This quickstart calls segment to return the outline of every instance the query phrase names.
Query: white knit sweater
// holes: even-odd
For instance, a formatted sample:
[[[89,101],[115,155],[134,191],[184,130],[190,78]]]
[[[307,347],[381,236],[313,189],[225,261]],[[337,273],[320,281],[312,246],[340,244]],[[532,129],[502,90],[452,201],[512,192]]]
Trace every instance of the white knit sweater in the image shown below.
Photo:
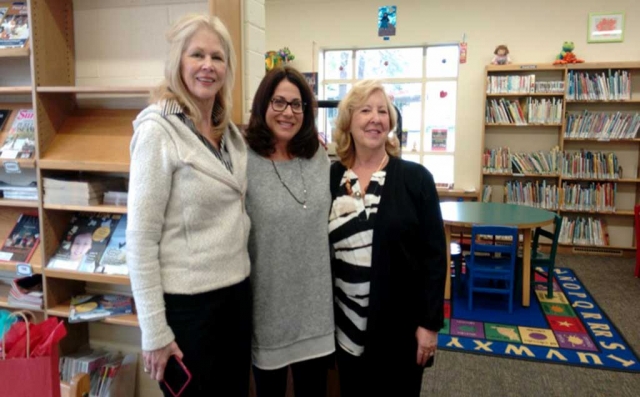
[[[160,105],[151,105],[142,111],[133,123],[135,132],[131,144],[131,157],[127,237],[127,261],[142,334],[142,350],[159,349],[174,340],[174,335],[166,322],[163,293],[186,294],[202,293],[236,284],[248,277],[250,268],[247,246],[250,224],[245,208],[247,154],[244,140],[235,126],[231,125],[225,133],[225,140],[233,165],[233,174],[200,142],[193,132],[173,114],[163,118]]]

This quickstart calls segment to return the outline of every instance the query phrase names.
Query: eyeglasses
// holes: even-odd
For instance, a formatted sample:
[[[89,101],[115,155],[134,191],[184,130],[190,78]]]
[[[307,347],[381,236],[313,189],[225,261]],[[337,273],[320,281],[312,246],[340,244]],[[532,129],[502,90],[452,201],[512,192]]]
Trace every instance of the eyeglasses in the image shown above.
[[[279,112],[284,112],[289,105],[293,113],[299,114],[303,113],[306,105],[306,103],[296,100],[289,102],[282,98],[272,98],[270,102],[271,102],[271,106],[274,111]]]

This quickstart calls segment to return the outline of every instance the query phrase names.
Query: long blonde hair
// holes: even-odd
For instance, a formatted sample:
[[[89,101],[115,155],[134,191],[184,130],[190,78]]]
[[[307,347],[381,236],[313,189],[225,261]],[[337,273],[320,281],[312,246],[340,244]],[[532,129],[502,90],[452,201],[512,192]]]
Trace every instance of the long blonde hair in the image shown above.
[[[370,96],[376,92],[381,92],[384,96],[390,119],[390,131],[395,130],[397,123],[397,114],[393,105],[380,82],[376,80],[361,80],[355,84],[347,94],[340,102],[338,108],[338,115],[335,122],[335,129],[333,135],[333,140],[336,145],[336,153],[340,159],[341,163],[348,168],[352,167],[355,160],[355,145],[350,131],[353,114],[355,110],[363,105],[367,101]],[[399,156],[399,142],[395,134],[388,138],[385,144],[385,151],[391,156]]]
[[[160,100],[173,99],[180,103],[185,108],[188,115],[197,124],[206,117],[213,117],[213,133],[216,138],[222,135],[230,122],[232,107],[232,90],[235,78],[236,64],[235,52],[231,40],[230,35],[225,25],[217,17],[201,14],[187,14],[175,22],[167,33],[166,37],[169,44],[169,50],[165,65],[165,79],[152,94],[151,101],[156,102]],[[226,77],[221,89],[216,95],[214,107],[212,115],[205,115],[201,113],[192,96],[181,77],[181,58],[191,39],[201,29],[209,30],[219,38],[226,57]]]

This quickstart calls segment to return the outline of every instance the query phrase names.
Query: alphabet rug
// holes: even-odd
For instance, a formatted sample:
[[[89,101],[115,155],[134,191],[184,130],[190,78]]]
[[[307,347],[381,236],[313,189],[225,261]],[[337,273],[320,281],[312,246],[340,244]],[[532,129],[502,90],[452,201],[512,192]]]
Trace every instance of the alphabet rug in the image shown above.
[[[437,345],[443,350],[491,355],[495,356],[610,370],[615,370],[640,373],[640,363],[637,354],[589,293],[573,271],[567,268],[556,268],[554,274],[553,298],[547,298],[546,286],[538,285],[531,292],[531,304],[528,308],[521,306],[521,294],[515,293],[513,314],[508,313],[506,296],[474,293],[474,310],[468,310],[468,295],[463,285],[459,291],[452,290],[452,300],[445,300],[445,327],[440,332]],[[544,280],[542,276],[536,274],[537,279]]]

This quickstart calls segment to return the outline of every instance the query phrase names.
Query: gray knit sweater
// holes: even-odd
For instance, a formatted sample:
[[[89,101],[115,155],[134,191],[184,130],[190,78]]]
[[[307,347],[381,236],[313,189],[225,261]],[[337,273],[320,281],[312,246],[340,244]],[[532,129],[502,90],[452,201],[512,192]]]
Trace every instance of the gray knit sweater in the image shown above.
[[[334,351],[334,327],[328,234],[328,216],[331,200],[329,188],[329,161],[324,149],[320,148],[312,159],[298,159],[274,162],[281,178],[298,200],[304,201],[303,180],[307,190],[306,209],[293,198],[278,178],[271,161],[258,155],[249,148],[247,169],[248,185],[246,206],[252,225],[249,240],[249,252],[252,266],[251,279],[253,290],[253,364],[262,369],[277,369],[296,362],[328,355]]]

